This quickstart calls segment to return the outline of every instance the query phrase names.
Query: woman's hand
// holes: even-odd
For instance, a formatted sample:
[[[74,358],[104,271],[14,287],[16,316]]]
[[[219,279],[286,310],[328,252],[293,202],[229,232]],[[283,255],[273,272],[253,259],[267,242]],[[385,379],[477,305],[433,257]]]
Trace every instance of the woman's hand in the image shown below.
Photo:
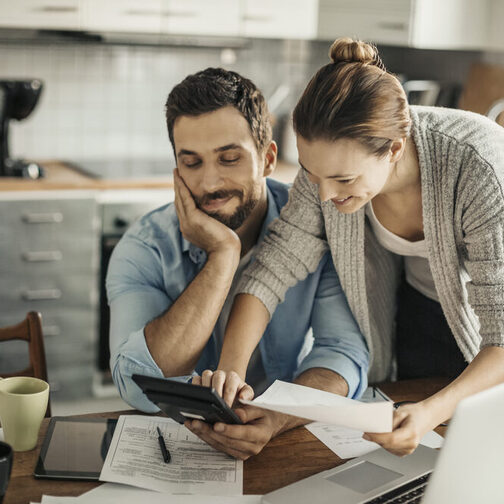
[[[437,424],[429,410],[425,404],[421,402],[414,404],[408,404],[400,407],[394,411],[393,426],[393,431],[390,433],[365,433],[363,437],[364,439],[375,442],[393,454],[400,456],[404,456],[411,453],[415,450],[423,436],[433,428],[437,426]]]
[[[193,377],[192,382],[193,384],[206,386],[215,388],[218,394],[221,395],[228,406],[232,407],[236,399],[252,400],[254,396],[254,392],[251,386],[244,382],[236,372],[232,371],[226,372],[222,370],[217,370],[214,372],[210,370],[204,370],[201,376]]]

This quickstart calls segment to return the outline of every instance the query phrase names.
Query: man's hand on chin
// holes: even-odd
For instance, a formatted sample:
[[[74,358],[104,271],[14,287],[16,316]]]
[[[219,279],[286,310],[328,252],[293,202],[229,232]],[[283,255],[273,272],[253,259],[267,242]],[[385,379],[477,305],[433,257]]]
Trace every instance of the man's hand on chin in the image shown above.
[[[198,420],[186,421],[184,425],[195,434],[211,446],[238,459],[245,460],[259,453],[270,440],[282,431],[287,422],[288,416],[278,413],[249,406],[244,406],[234,411],[244,423],[244,425],[232,425],[219,422],[213,425]]]

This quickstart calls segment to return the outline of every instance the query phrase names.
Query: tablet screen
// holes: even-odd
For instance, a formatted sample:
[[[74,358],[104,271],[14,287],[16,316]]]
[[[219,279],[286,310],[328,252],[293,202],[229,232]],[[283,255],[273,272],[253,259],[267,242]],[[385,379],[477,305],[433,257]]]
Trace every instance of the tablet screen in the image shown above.
[[[98,479],[115,429],[116,420],[106,419],[73,419],[65,417],[52,417],[41,451],[40,457],[34,473],[37,477],[56,478],[85,479]]]

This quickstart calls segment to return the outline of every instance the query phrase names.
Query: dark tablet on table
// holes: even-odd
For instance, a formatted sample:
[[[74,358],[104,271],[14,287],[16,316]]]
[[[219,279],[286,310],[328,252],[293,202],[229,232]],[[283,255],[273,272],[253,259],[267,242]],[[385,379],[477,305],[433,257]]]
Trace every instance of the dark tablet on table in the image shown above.
[[[206,387],[164,378],[158,378],[135,374],[131,377],[150,400],[156,404],[162,411],[179,423],[192,419],[198,419],[209,423],[222,422],[230,424],[239,424],[243,423],[233,410],[228,406],[214,388]]]
[[[52,417],[43,443],[38,461],[34,471],[34,476],[38,478],[92,480],[98,480],[112,439],[117,420],[107,419],[94,419],[62,417]]]

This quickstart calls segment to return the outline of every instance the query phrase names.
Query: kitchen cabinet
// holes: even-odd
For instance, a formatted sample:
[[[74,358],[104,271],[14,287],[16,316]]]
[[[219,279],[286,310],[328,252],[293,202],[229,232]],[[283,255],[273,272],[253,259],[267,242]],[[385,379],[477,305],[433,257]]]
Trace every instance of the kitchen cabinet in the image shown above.
[[[184,35],[221,36],[235,36],[239,35],[240,27],[240,1],[236,0],[185,0],[182,2],[179,0],[163,0],[162,15],[162,25],[161,30],[163,34]]]
[[[186,0],[182,2],[178,0],[125,0],[81,0],[83,4],[83,29],[90,31],[157,34],[164,35],[237,36],[239,33],[240,2],[233,0]]]
[[[316,39],[317,31],[318,0],[276,0],[272,2],[268,0],[243,0],[243,7],[241,34],[246,37],[269,38],[302,39]]]
[[[83,22],[83,29],[91,31],[120,32],[129,32],[160,33],[161,29],[161,15],[163,0],[143,0],[139,2],[136,0],[82,0]]]
[[[40,311],[43,316],[43,330],[49,378],[52,390],[59,399],[76,395],[76,387],[87,387],[90,396],[97,342],[99,243],[99,230],[98,207],[94,194],[90,192],[78,192],[51,191],[30,193],[21,192],[1,193],[0,202],[0,326],[12,325],[24,319],[28,310]],[[0,367],[8,371],[18,370],[26,356],[24,342],[3,343],[0,355]]]
[[[488,0],[475,1],[471,0],[444,0],[440,2],[436,0],[319,0],[319,11],[318,38],[332,40],[343,35],[359,38],[379,44],[400,45],[429,49],[481,49],[486,46],[488,38],[488,27],[489,5]]]
[[[81,0],[17,0],[13,1],[3,0],[0,3],[0,27],[17,28],[49,29],[66,30],[79,30],[81,27]]]

